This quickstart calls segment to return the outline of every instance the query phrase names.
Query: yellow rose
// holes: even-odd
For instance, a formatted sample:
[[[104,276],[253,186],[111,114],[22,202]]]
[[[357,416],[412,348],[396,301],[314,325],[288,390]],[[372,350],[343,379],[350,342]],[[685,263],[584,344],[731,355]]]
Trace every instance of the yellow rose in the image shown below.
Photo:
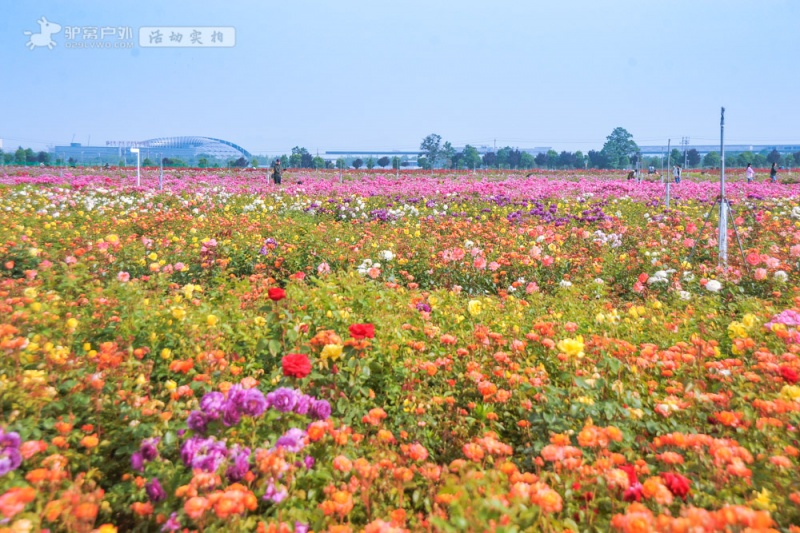
[[[482,303],[478,300],[470,300],[468,303],[468,310],[471,315],[475,316],[479,315],[482,311]]]
[[[73,330],[77,327],[78,323],[77,319],[73,318],[70,318],[66,321],[66,325],[68,329]]]
[[[186,310],[181,307],[175,307],[171,309],[171,313],[173,317],[174,318],[178,320],[183,320],[186,316]]]
[[[219,321],[218,317],[212,314],[213,315],[208,315],[206,321],[208,326],[210,327],[214,327]]]
[[[167,360],[171,359],[172,357],[172,353],[170,349],[169,348],[165,348],[161,351],[160,355],[162,359]]]
[[[326,360],[330,359],[334,361],[339,359],[342,356],[343,346],[338,344],[326,344],[321,353],[321,359]]]
[[[584,346],[583,337],[580,335],[573,339],[564,339],[558,342],[557,347],[560,351],[572,357],[576,357],[580,358],[584,357]]]

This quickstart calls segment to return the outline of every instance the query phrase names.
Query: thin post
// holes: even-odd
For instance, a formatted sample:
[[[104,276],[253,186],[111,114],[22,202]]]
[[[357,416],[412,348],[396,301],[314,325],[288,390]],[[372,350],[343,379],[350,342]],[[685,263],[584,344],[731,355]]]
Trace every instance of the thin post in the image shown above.
[[[161,153],[159,153],[160,166],[159,181],[159,190],[163,190],[163,158]]]
[[[721,160],[720,167],[720,201],[719,224],[718,240],[719,246],[719,262],[720,266],[727,266],[728,254],[728,233],[727,229],[728,213],[728,206],[726,198],[725,183],[725,169],[724,146],[724,116],[725,108],[721,107],[720,134],[720,156]]]
[[[668,139],[668,143],[667,152],[668,156],[667,163],[667,169],[664,175],[666,180],[666,187],[665,206],[668,210],[670,207],[670,190],[671,184],[669,174],[670,170],[671,154],[670,150],[671,144],[671,139]]]

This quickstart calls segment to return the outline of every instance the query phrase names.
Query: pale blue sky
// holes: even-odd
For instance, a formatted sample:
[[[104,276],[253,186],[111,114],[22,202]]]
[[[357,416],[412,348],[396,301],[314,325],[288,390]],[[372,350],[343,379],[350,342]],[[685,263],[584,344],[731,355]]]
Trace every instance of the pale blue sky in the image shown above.
[[[499,144],[522,147],[547,146],[569,150],[598,148],[616,125],[628,129],[640,145],[663,144],[689,135],[693,143],[714,144],[719,139],[719,107],[726,106],[726,138],[732,143],[800,143],[800,2],[793,0],[715,0],[403,1],[262,1],[0,0],[0,138],[10,147],[75,142],[102,144],[107,140],[138,140],[171,135],[203,135],[230,140],[258,154],[283,153],[300,144],[312,152],[338,149],[415,150],[424,136],[434,131],[455,145]],[[40,16],[66,27],[131,26],[136,44],[133,49],[67,49],[65,30],[53,36],[56,48],[27,49],[25,31],[37,31]],[[154,49],[138,47],[139,26],[235,26],[237,45],[222,49]]]

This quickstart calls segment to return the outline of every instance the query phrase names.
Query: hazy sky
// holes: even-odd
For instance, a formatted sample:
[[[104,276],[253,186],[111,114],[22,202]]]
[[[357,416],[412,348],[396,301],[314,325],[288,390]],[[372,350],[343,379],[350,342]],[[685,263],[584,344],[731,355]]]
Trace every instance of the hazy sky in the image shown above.
[[[634,0],[474,1],[286,0],[282,1],[0,0],[0,134],[6,148],[75,142],[101,144],[108,140],[137,140],[176,135],[202,135],[230,140],[257,154],[283,153],[300,144],[312,152],[339,149],[417,150],[422,137],[434,131],[455,145],[546,146],[569,150],[600,148],[613,127],[624,126],[640,145],[663,144],[689,135],[694,145],[719,142],[719,107],[726,106],[726,140],[732,143],[800,143],[800,0]],[[234,26],[237,44],[231,48],[147,48],[139,46],[140,26]],[[87,28],[114,28],[131,27],[133,48],[75,49],[66,45],[82,41]],[[56,47],[27,49],[25,31],[39,33],[38,19],[43,16],[63,27],[51,37]],[[100,42],[124,42],[109,33]]]

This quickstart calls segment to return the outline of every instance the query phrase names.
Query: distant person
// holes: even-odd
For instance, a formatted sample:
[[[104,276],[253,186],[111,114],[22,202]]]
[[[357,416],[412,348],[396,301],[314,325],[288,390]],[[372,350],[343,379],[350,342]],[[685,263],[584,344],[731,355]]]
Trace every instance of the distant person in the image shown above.
[[[280,159],[276,159],[273,165],[273,172],[272,176],[274,184],[279,185],[281,184],[281,174],[282,172]]]
[[[631,170],[627,175],[627,179],[628,181],[637,179],[636,178],[636,172],[633,170]]]
[[[755,172],[751,165],[751,163],[748,163],[745,171],[747,183],[752,183],[753,180],[755,175]]]
[[[681,165],[675,165],[673,169],[673,173],[675,184],[680,183],[681,179],[682,170],[680,166]]]
[[[650,165],[648,168],[648,174],[652,174],[651,175],[656,173],[656,170],[654,166]]]
[[[778,182],[777,181],[777,169],[776,164],[777,163],[773,162],[771,167],[770,174],[770,179],[772,183]]]

